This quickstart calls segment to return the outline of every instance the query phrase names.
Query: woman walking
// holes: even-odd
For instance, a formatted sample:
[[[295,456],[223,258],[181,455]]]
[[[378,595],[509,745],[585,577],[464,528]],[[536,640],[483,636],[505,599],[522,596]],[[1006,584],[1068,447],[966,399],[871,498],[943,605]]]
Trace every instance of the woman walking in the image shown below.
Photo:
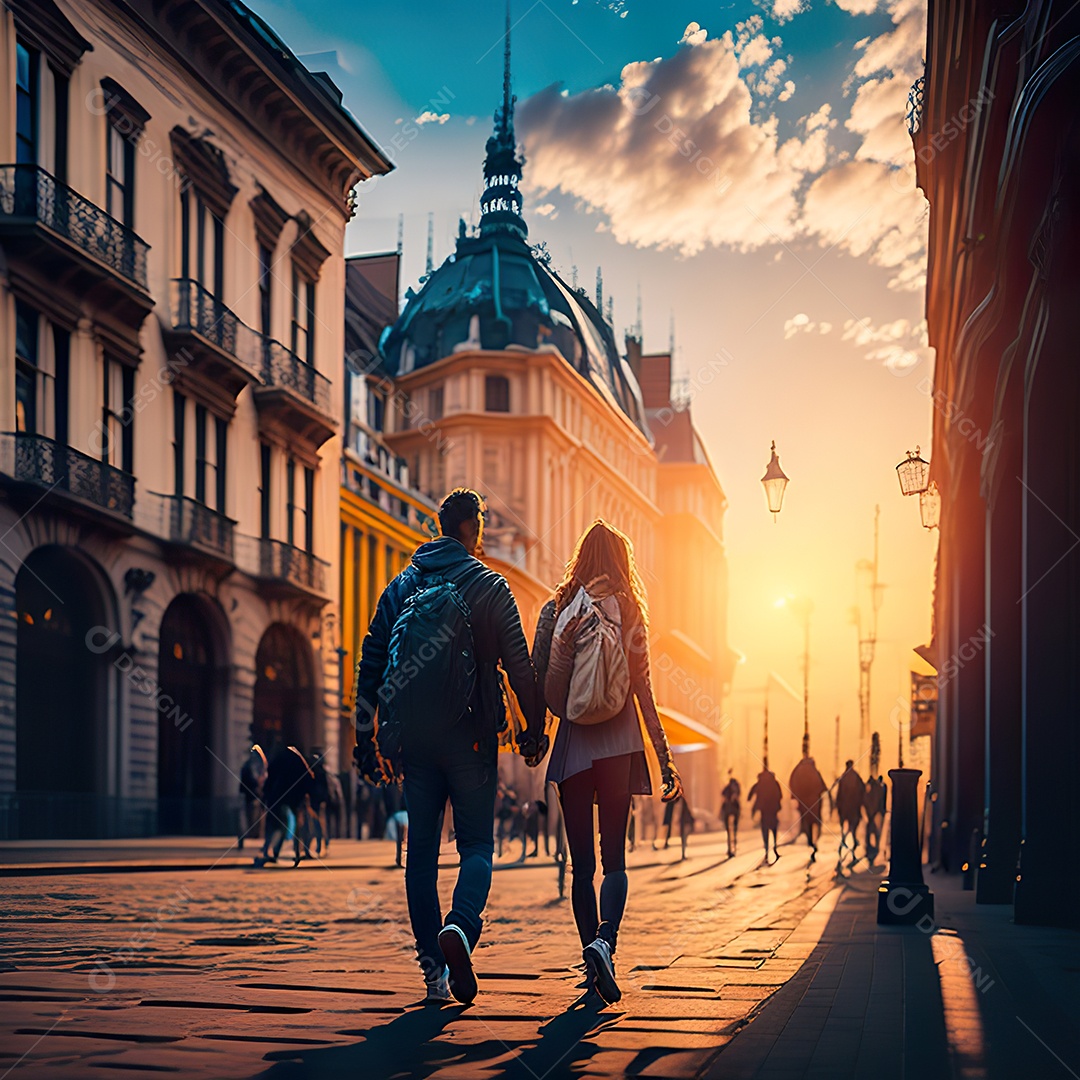
[[[553,599],[542,608],[534,641],[534,664],[549,709],[560,718],[546,779],[557,785],[572,865],[572,907],[583,950],[583,957],[597,993],[609,1004],[621,999],[612,961],[627,897],[625,847],[632,796],[652,792],[637,704],[660,768],[665,803],[680,798],[683,789],[656,707],[649,670],[646,598],[628,537],[599,519],[581,537]],[[629,677],[625,698],[608,719],[577,717],[566,697],[582,692],[573,650],[576,632],[591,616],[559,618],[579,610],[592,610],[593,630],[600,624],[617,629]],[[596,867],[593,804],[598,806],[602,880],[598,902],[594,882]],[[607,679],[608,688],[621,686],[618,677]],[[606,677],[604,670],[593,668],[599,680]]]

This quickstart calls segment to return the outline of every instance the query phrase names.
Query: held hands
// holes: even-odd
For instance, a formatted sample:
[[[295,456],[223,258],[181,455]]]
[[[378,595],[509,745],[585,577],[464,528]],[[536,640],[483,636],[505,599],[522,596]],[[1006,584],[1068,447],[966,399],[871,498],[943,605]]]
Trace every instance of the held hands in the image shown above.
[[[529,768],[536,768],[542,761],[549,750],[549,738],[542,730],[539,735],[531,733],[527,730],[518,741],[519,752]]]
[[[662,803],[668,803],[676,800],[684,794],[680,774],[669,756],[667,762],[661,767],[661,776],[663,783],[661,798]]]

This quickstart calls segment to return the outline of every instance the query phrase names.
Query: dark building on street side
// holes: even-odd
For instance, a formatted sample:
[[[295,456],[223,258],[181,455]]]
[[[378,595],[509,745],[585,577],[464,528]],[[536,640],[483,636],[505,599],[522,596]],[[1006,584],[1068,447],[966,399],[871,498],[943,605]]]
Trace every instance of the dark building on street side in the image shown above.
[[[915,85],[912,116],[918,180],[931,205],[926,306],[930,340],[938,355],[933,388],[933,477],[942,493],[941,533],[935,584],[933,656],[940,674],[935,754],[935,843],[954,870],[974,851],[978,902],[1014,904],[1017,922],[1064,925],[1080,923],[1080,866],[1069,851],[1080,821],[1073,783],[1080,760],[1077,710],[1080,649],[1080,375],[1074,335],[1080,260],[1080,10],[1070,2],[929,1],[925,80]]]

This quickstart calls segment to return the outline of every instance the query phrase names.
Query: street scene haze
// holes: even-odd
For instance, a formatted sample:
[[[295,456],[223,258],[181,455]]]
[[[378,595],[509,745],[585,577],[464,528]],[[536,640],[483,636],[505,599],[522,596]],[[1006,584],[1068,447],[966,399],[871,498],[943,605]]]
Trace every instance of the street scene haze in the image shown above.
[[[0,1077],[437,1078],[1060,1078],[1080,1076],[1080,865],[1067,854],[1080,825],[1074,782],[1080,763],[1080,378],[1070,326],[1080,279],[1080,5],[1062,0],[503,0],[500,4],[297,0],[2,0],[0,16]]]

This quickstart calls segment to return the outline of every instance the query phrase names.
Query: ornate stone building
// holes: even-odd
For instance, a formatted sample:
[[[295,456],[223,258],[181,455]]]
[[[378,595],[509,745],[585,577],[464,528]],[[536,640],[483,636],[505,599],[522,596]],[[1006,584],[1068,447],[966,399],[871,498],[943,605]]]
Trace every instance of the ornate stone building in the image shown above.
[[[930,341],[938,354],[933,386],[933,477],[942,495],[941,530],[934,601],[934,641],[928,651],[938,669],[939,713],[934,749],[934,854],[955,870],[967,865],[981,903],[1014,903],[1017,922],[1076,924],[1080,870],[1067,853],[1067,841],[1080,825],[1072,783],[1080,758],[1076,705],[1080,667],[1080,508],[1080,372],[1075,355],[1080,124],[1080,11],[1066,2],[929,1],[926,74],[912,95],[918,181],[931,204],[927,299]]]
[[[215,0],[8,0],[0,14],[0,385],[0,682],[0,836],[232,831],[238,768],[252,740],[326,748],[335,764],[341,688],[337,588],[345,231],[355,183],[391,167],[344,108],[332,80],[307,70],[262,21],[240,3]]]
[[[470,236],[462,222],[453,254],[424,279],[419,293],[409,288],[403,310],[381,335],[376,378],[388,388],[382,434],[402,476],[434,502],[456,485],[471,485],[485,495],[490,512],[484,540],[485,560],[509,579],[531,638],[540,609],[558,582],[578,537],[592,521],[601,516],[631,536],[651,599],[653,683],[694,804],[716,813],[725,698],[734,659],[726,641],[726,564],[721,526],[726,499],[685,402],[674,399],[670,356],[642,356],[640,340],[628,339],[622,349],[597,303],[562,279],[541,247],[530,247],[519,187],[523,165],[515,144],[508,41],[504,94],[487,147],[479,228]],[[526,793],[540,776],[507,761]],[[360,612],[371,612],[371,598],[361,590]],[[390,500],[409,501],[400,490],[390,490]],[[357,601],[347,593],[345,610]]]

